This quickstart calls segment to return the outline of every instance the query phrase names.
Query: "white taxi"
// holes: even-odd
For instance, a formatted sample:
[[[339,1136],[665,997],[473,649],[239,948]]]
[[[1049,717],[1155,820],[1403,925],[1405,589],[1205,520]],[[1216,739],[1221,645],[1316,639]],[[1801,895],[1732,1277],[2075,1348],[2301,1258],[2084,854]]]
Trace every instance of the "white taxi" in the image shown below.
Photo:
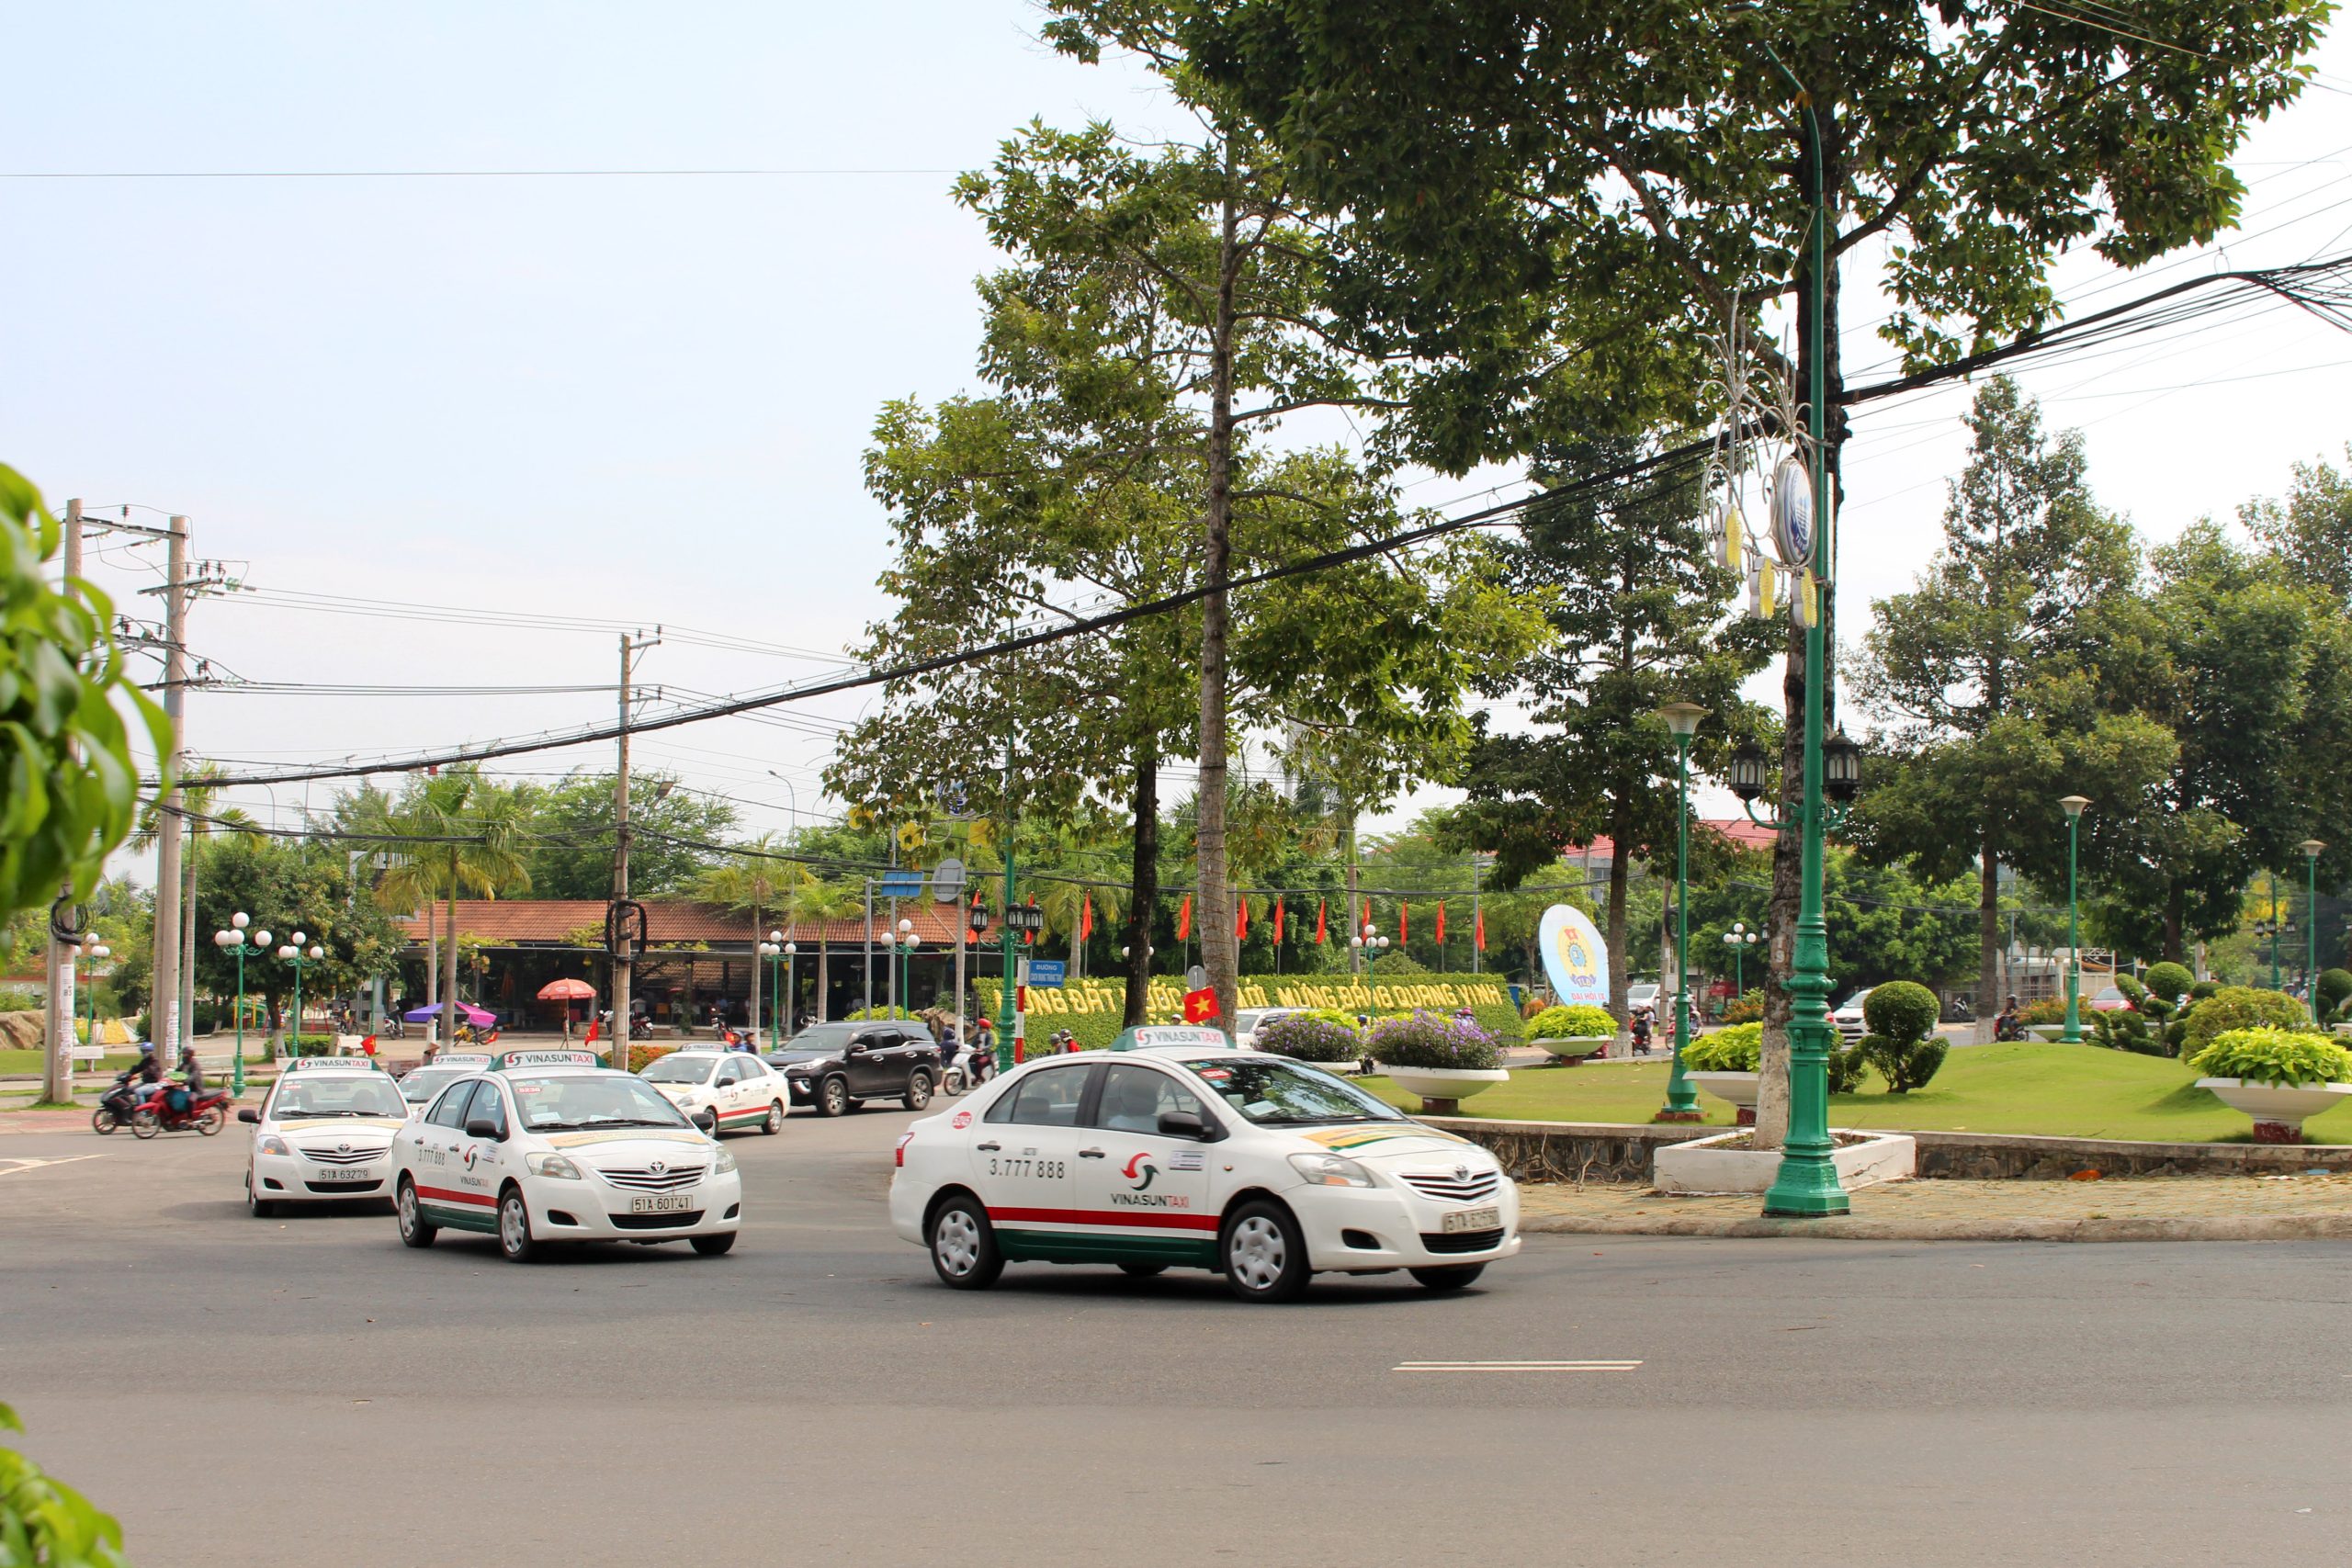
[[[271,1218],[282,1203],[314,1202],[390,1196],[388,1155],[393,1134],[405,1122],[406,1105],[392,1080],[366,1059],[319,1056],[290,1059],[259,1108],[241,1108],[238,1120],[254,1128],[244,1182],[249,1211],[256,1217]]]
[[[442,1055],[395,1079],[413,1117],[421,1116],[441,1090],[458,1077],[485,1070],[492,1058],[487,1054]]]
[[[1403,1269],[1432,1291],[1466,1287],[1492,1261],[1520,1250],[1518,1189],[1486,1149],[1416,1122],[1363,1090],[1314,1066],[1277,1055],[1234,1049],[1216,1030],[1169,1026],[1129,1029],[1108,1052],[1033,1060],[964,1099],[953,1111],[917,1122],[899,1139],[889,1198],[894,1230],[926,1247],[943,1283],[969,1290],[993,1284],[1006,1261],[1102,1262],[1145,1276],[1179,1265],[1219,1271],[1244,1300],[1295,1299],[1315,1272],[1378,1273]]]
[[[639,1076],[657,1089],[693,1121],[716,1134],[756,1128],[771,1136],[783,1131],[791,1089],[786,1077],[755,1055],[741,1052],[690,1048],[670,1052],[650,1062]]]
[[[696,1252],[715,1256],[731,1248],[740,1224],[741,1187],[734,1158],[636,1075],[605,1068],[594,1054],[580,1050],[515,1050],[496,1056],[486,1069],[444,1088],[422,1118],[403,1123],[391,1141],[390,1168],[400,1235],[410,1247],[429,1247],[443,1226],[490,1233],[510,1260],[527,1261],[548,1244],[576,1241],[690,1242]]]

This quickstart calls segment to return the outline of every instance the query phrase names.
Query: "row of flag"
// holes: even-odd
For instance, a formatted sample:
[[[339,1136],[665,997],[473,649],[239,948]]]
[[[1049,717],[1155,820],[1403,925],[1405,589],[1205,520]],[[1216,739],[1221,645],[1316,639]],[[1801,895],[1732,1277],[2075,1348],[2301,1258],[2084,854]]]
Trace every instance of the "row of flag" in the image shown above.
[[[1178,917],[1177,937],[1180,942],[1191,940],[1193,920],[1193,897],[1187,894],[1182,899]],[[1329,942],[1328,900],[1317,899],[1314,942],[1319,946]],[[1277,897],[1272,903],[1272,941],[1279,946],[1284,940],[1286,902]],[[1082,901],[1078,934],[1081,942],[1091,939],[1093,922],[1090,896]],[[1250,917],[1246,898],[1236,905],[1236,940],[1248,940]],[[1409,902],[1403,902],[1398,907],[1396,941],[1402,944],[1409,939]],[[1446,907],[1442,901],[1436,908],[1433,939],[1442,945],[1446,942]],[[1483,952],[1487,946],[1483,909],[1475,911],[1473,941],[1476,949]],[[976,891],[971,907],[976,910],[983,907],[984,897]],[[1023,933],[1023,944],[1035,942],[1036,932]],[[1033,908],[1036,902],[1033,895],[1028,901]]]

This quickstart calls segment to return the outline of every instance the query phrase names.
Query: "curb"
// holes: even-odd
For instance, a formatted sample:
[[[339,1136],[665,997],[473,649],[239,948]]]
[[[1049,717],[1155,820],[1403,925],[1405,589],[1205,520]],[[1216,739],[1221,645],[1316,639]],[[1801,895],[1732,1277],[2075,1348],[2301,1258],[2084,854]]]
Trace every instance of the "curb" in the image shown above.
[[[2352,1213],[2305,1215],[2088,1218],[2075,1220],[1911,1220],[1860,1218],[1851,1215],[1816,1219],[1729,1218],[1590,1218],[1563,1215],[1521,1218],[1521,1234],[1642,1235],[1731,1238],[1804,1238],[1846,1240],[2107,1242],[2352,1240]]]

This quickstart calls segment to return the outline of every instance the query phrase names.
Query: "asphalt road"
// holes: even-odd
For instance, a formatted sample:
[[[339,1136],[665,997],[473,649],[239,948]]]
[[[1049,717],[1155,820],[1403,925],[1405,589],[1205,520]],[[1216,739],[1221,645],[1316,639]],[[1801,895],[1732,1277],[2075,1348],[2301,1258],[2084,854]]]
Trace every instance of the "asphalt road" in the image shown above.
[[[386,1214],[361,1210],[255,1222],[238,1202],[246,1131],[137,1143],[65,1133],[0,1135],[0,1394],[28,1420],[29,1450],[121,1516],[141,1567],[331,1558],[403,1564],[1077,1564],[1157,1561],[1303,1564],[2220,1564],[2341,1560],[2352,1515],[2352,1354],[2343,1349],[2350,1252],[2332,1244],[2087,1246],[1532,1239],[1524,1255],[1450,1299],[1389,1280],[1324,1283],[1295,1307],[1244,1306],[1208,1277],[1015,1266],[992,1293],[949,1293],[888,1229],[882,1202],[898,1111],[729,1140],[747,1178],[747,1231],[729,1258],[626,1247],[513,1267],[482,1237],[403,1250]],[[1396,1371],[1408,1360],[1634,1360],[1621,1371]]]

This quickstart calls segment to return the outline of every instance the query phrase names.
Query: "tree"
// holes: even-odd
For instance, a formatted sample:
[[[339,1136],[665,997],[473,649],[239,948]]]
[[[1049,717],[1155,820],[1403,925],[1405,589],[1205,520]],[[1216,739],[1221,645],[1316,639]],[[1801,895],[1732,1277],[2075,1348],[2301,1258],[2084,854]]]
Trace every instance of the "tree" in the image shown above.
[[[798,865],[781,858],[774,833],[764,833],[729,855],[726,862],[703,868],[691,886],[695,898],[749,915],[753,949],[765,941],[763,913],[779,912],[782,900],[795,884],[807,874]],[[761,1004],[762,964],[755,956],[750,984],[750,1028],[757,1033]]]
[[[1540,508],[1502,552],[1514,587],[1551,595],[1554,643],[1510,672],[1532,733],[1491,733],[1482,720],[1469,763],[1458,778],[1469,800],[1448,822],[1451,847],[1496,852],[1495,884],[1503,889],[1557,865],[1562,847],[1606,834],[1613,840],[1603,927],[1611,958],[1611,1008],[1624,1026],[1629,969],[1627,889],[1634,858],[1673,848],[1679,810],[1676,746],[1657,709],[1668,701],[1695,702],[1710,711],[1692,749],[1701,772],[1759,728],[1738,686],[1766,663],[1779,630],[1757,620],[1724,617],[1738,579],[1706,553],[1699,483],[1696,477],[1631,491],[1580,491]],[[1607,439],[1547,452],[1544,479],[1555,481],[1622,466],[1638,454],[1633,440]]]
[[[2352,478],[2324,461],[2294,465],[2292,488],[2285,502],[2263,498],[2240,507],[2239,519],[2257,541],[2276,553],[2290,579],[2322,592],[2339,604],[2352,604]],[[2352,446],[2347,446],[2347,458],[2352,458]]]
[[[779,908],[786,919],[787,939],[795,939],[799,922],[808,921],[817,926],[819,950],[817,975],[818,1021],[824,1021],[829,999],[828,976],[830,953],[829,922],[852,918],[860,910],[860,890],[845,884],[821,879],[803,867],[799,876],[789,881],[782,891]]]
[[[605,901],[613,887],[615,774],[582,770],[551,785],[528,790],[529,836],[520,849],[533,893],[544,898]],[[630,876],[632,890],[639,896],[683,893],[715,859],[709,844],[726,841],[738,828],[737,809],[728,801],[684,787],[673,774],[633,772],[630,783]]]
[[[247,996],[262,998],[275,1015],[294,987],[294,967],[274,955],[299,931],[325,952],[324,960],[303,969],[304,992],[315,997],[349,989],[386,971],[401,945],[401,934],[386,911],[354,885],[340,845],[308,847],[255,836],[232,835],[207,847],[205,874],[190,913],[203,937],[196,945],[190,982],[214,997],[235,997],[238,987],[237,956],[210,941],[211,932],[231,927],[231,916],[241,910],[252,917],[253,930],[269,930],[274,939],[267,947],[245,949],[243,986]]]
[[[210,938],[198,914],[198,897],[207,840],[223,831],[255,840],[262,836],[258,824],[243,809],[226,805],[220,800],[217,768],[204,767],[192,773],[181,789],[181,811],[187,841],[182,860],[179,976],[182,1016],[192,1019],[198,951]],[[130,849],[143,852],[154,847],[164,814],[160,798],[141,813],[140,825],[128,842]]]
[[[2059,253],[2085,246],[2125,267],[2211,238],[2235,219],[2244,187],[2226,164],[2248,125],[2295,97],[2329,8],[2324,0],[2243,0],[2227,7],[2149,0],[2124,28],[2094,14],[1976,0],[1860,8],[1835,0],[1707,9],[1520,0],[1060,0],[1049,37],[1082,53],[1105,36],[1152,53],[1181,96],[1247,121],[1283,152],[1298,203],[1325,217],[1323,264],[1338,332],[1398,363],[1392,440],[1445,472],[1529,453],[1546,438],[1697,424],[1711,417],[1708,337],[1736,323],[1756,333],[1766,304],[1793,300],[1798,350],[1786,368],[1800,398],[1818,380],[1832,413],[1844,400],[1838,263],[1858,245],[1886,245],[1884,286],[1897,306],[1880,329],[1915,371],[2040,328],[2059,312],[2046,274]],[[1804,636],[1791,632],[1784,680],[1781,802],[1802,791]],[[1772,975],[1786,979],[1800,893],[1798,845],[1784,835],[1774,866]],[[1810,254],[1817,177],[1830,262],[1816,324]],[[1768,1053],[1758,1141],[1775,1143],[1780,1077]],[[1829,417],[1822,468],[1838,501],[1844,419]]]
[[[1913,591],[1875,603],[1859,684],[1864,702],[1892,722],[1883,761],[1862,809],[1862,837],[1877,855],[1901,855],[1931,879],[1951,878],[1976,863],[1980,977],[1997,974],[2004,940],[1999,911],[2000,867],[2019,865],[2044,881],[2064,874],[2063,832],[2052,834],[2061,795],[2085,794],[2109,815],[2139,796],[2170,759],[2172,745],[2164,727],[2137,713],[2105,711],[2083,689],[2109,649],[2118,611],[2138,589],[2138,546],[2127,525],[2098,508],[2088,488],[2081,434],[2045,436],[2036,405],[2005,377],[1981,387],[1968,421],[1973,437],[1967,468],[1949,487],[1944,543]],[[1979,1039],[1989,1041],[1996,1010],[1979,988]]]
[[[441,1040],[455,1039],[458,953],[456,904],[467,893],[489,898],[530,888],[529,872],[521,852],[529,807],[528,795],[519,787],[501,785],[470,766],[454,768],[423,778],[413,777],[398,799],[388,803],[378,797],[368,808],[376,817],[368,829],[394,860],[379,885],[378,898],[389,908],[411,908],[440,899],[447,911],[440,956]]]

